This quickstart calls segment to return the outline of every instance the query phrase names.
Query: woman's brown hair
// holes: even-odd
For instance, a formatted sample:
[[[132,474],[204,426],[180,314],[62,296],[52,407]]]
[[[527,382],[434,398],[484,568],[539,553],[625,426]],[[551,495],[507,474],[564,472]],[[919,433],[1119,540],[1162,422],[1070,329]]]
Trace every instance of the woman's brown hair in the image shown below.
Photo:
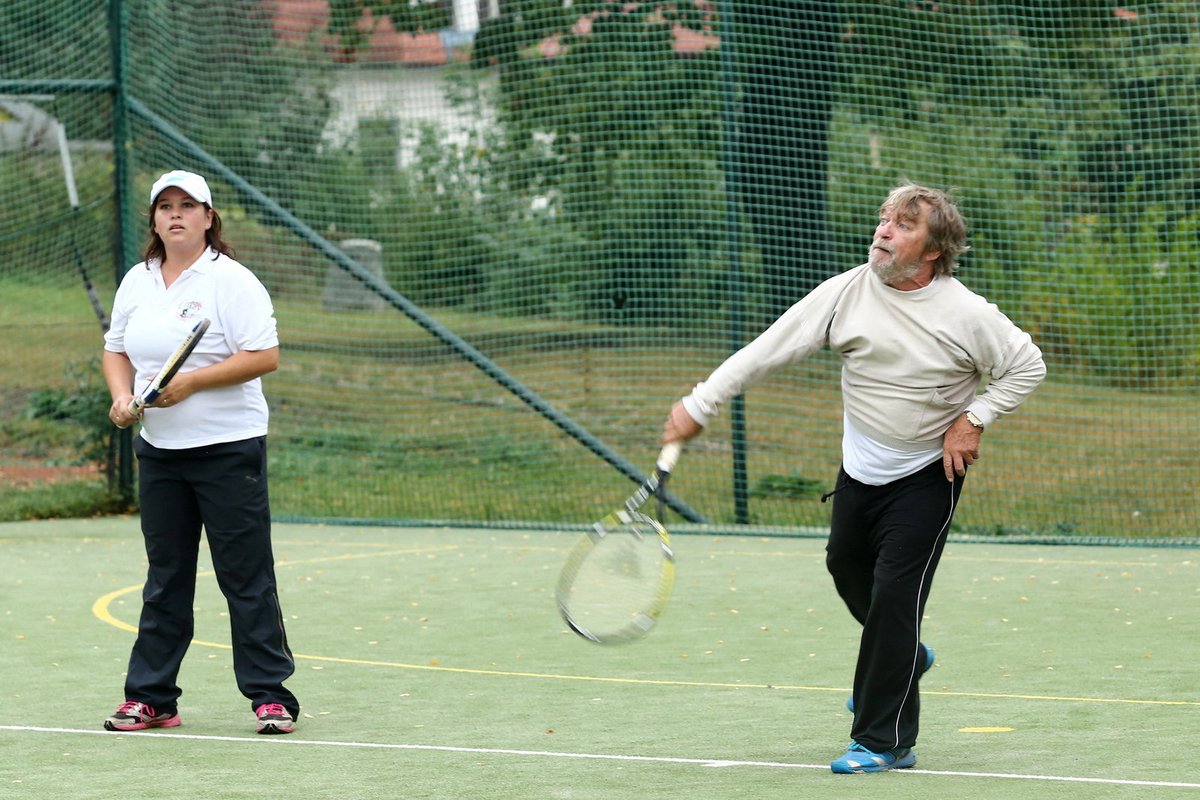
[[[235,257],[233,247],[222,237],[222,225],[219,213],[207,204],[203,204],[206,210],[212,211],[212,222],[205,234],[207,247],[231,258]],[[148,226],[149,238],[143,252],[143,261],[148,262],[155,260],[162,261],[165,257],[165,244],[155,230],[154,213],[156,204],[152,203],[149,208],[149,221]]]

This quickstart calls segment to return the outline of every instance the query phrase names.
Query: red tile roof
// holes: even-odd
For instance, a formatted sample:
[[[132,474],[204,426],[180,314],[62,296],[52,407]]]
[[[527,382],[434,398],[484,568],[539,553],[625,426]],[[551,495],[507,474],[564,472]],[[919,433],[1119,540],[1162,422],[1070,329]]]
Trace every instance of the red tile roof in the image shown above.
[[[324,34],[330,14],[327,0],[272,0],[274,11],[274,28],[277,36],[286,41],[303,42],[315,32],[321,33],[323,44],[340,60],[353,60],[363,63],[398,63],[416,66],[429,66],[445,64],[448,58],[446,45],[438,32],[411,34],[395,31],[389,18],[375,20],[368,9],[359,24],[361,31],[369,32],[366,47],[352,59],[343,53],[334,37]],[[710,31],[698,32],[676,25],[674,29],[674,51],[680,54],[692,54],[718,47],[718,37]],[[543,57],[554,57],[562,51],[558,36],[551,36],[542,42],[540,48]],[[591,29],[592,18],[580,17],[571,33],[586,35]],[[630,11],[638,4],[630,4]]]
[[[396,31],[387,17],[376,21],[368,9],[359,24],[360,31],[370,31],[365,47],[354,60],[365,63],[399,63],[417,66],[439,65],[447,62],[446,49],[438,32],[411,34]],[[277,36],[285,41],[302,42],[314,33],[325,31],[330,14],[327,0],[274,0],[274,28]],[[336,55],[342,52],[335,38],[322,33],[323,44]]]

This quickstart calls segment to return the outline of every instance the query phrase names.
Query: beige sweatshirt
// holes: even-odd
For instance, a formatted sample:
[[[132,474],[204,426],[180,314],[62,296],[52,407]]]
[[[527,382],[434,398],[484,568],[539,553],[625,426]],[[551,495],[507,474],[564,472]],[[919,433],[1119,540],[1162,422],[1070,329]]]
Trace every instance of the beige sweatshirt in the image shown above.
[[[1039,348],[994,305],[952,277],[941,276],[923,289],[901,292],[882,283],[866,263],[825,281],[781,316],[770,328],[729,358],[683,400],[686,410],[703,426],[717,414],[720,406],[767,376],[774,369],[797,362],[825,346],[842,357],[842,397],[847,415],[864,434],[893,448],[916,451],[939,446],[944,433],[968,405],[986,425],[1016,409],[1045,378],[1045,366]],[[985,377],[989,380],[983,393],[976,395]]]

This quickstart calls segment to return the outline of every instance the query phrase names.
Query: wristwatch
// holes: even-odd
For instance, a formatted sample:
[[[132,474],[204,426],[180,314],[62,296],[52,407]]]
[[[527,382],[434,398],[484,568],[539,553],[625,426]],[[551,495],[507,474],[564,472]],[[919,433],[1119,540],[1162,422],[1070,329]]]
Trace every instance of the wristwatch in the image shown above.
[[[985,427],[983,422],[973,411],[968,410],[964,412],[964,414],[970,424],[974,427],[981,430]]]

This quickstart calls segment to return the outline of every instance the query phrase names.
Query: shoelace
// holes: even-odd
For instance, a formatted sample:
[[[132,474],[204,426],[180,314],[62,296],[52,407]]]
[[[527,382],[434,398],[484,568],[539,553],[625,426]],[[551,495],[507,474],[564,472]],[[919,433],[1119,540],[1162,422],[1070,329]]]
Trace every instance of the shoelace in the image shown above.
[[[118,707],[117,714],[133,717],[152,717],[157,716],[156,709],[138,701],[125,701]]]
[[[261,718],[269,716],[287,716],[286,709],[280,704],[265,704],[258,709],[258,716]]]

